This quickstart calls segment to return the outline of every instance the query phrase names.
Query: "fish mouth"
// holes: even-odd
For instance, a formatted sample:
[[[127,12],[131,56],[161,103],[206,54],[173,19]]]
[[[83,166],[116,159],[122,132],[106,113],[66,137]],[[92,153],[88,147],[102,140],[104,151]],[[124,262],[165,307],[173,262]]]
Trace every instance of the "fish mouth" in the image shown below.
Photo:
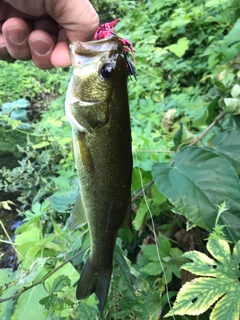
[[[115,55],[121,52],[121,44],[117,37],[115,36],[111,36],[113,37],[107,37],[103,39],[86,42],[82,42],[80,41],[74,42],[69,45],[70,49],[72,66],[74,67],[77,66],[85,65],[89,63],[93,63],[95,61],[99,61],[100,58],[104,56]]]
[[[91,57],[102,53],[107,52],[111,49],[115,48],[115,50],[117,49],[119,45],[119,41],[118,37],[114,36],[110,36],[103,39],[90,41],[88,42],[82,42],[80,41],[74,42],[69,46],[73,54],[75,54],[87,57]]]
[[[75,106],[80,107],[87,107],[92,106],[103,103],[104,101],[105,100],[90,101],[85,101],[79,100],[78,104]]]

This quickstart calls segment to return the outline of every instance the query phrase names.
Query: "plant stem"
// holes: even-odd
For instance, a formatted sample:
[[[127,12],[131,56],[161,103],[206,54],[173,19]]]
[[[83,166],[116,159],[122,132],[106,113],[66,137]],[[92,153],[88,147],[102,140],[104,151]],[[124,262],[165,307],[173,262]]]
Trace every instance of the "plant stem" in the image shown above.
[[[145,191],[150,187],[153,185],[154,181],[153,179],[152,181],[151,181],[143,188],[136,194],[132,197],[131,201],[133,202],[134,201]]]
[[[17,250],[12,240],[4,226],[3,222],[0,220],[0,225],[2,228],[9,241],[9,242],[14,249],[17,254],[20,255],[21,255]],[[2,240],[0,240],[0,242],[4,242],[8,243],[6,241]]]
[[[145,150],[141,149],[143,150],[138,150],[135,152],[140,153],[169,153],[167,154],[172,153],[177,153],[174,151],[160,150]]]
[[[220,121],[225,115],[225,113],[220,113],[208,127],[194,140],[188,145],[191,146],[195,144],[199,141],[218,123],[219,119]]]

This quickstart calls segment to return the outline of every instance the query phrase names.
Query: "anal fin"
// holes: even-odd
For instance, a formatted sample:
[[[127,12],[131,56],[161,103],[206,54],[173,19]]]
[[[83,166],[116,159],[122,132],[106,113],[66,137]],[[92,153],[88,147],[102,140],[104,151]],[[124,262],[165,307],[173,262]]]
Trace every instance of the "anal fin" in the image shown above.
[[[81,196],[79,195],[76,200],[75,204],[73,208],[70,216],[67,222],[66,227],[69,230],[74,230],[81,227],[82,226],[87,223],[87,217],[86,217],[83,205],[81,198]]]

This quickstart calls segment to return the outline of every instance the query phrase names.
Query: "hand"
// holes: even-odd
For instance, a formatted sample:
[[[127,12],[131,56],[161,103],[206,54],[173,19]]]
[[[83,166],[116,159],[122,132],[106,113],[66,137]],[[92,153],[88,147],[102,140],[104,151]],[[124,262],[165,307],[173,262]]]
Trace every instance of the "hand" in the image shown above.
[[[13,58],[21,60],[28,60],[32,59],[36,66],[43,69],[49,69],[53,67],[66,67],[70,65],[70,60],[68,46],[68,39],[70,42],[77,41],[87,41],[92,40],[95,32],[99,25],[99,17],[88,0],[0,0],[0,60],[10,61]]]

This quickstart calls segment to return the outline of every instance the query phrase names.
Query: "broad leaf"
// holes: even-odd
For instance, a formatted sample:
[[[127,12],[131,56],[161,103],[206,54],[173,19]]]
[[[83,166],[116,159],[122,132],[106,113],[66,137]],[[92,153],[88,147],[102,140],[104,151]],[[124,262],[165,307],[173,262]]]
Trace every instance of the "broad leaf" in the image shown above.
[[[186,264],[181,268],[197,275],[203,275],[204,277],[200,278],[196,278],[192,281],[187,283],[181,288],[171,311],[165,316],[180,315],[198,315],[203,313],[212,305],[217,302],[212,311],[210,316],[210,320],[239,320],[240,296],[240,290],[239,279],[240,273],[239,269],[240,257],[240,241],[237,242],[232,255],[228,243],[225,241],[217,239],[210,239],[207,245],[207,248],[210,253],[216,260],[214,260],[202,253],[195,251],[188,252],[183,255],[191,260],[194,261]]]
[[[206,150],[196,147],[186,147],[179,152],[172,167],[164,163],[159,163],[154,166],[152,171],[155,182],[161,193],[165,195],[174,206],[176,210],[185,216],[188,220],[205,229],[211,231],[215,224],[218,212],[217,205],[221,205],[225,201],[228,210],[223,213],[220,217],[220,224],[231,226],[224,229],[225,233],[229,239],[235,242],[240,238],[240,191],[239,180],[235,170],[228,161],[210,150]]]
[[[79,275],[78,273],[72,265],[73,264],[69,263],[65,265],[57,271],[46,280],[45,283],[49,289],[53,291],[56,286],[56,284],[55,279],[56,279],[64,275],[65,275],[70,279],[71,283],[71,285],[74,285],[77,281],[79,279]],[[69,280],[67,280],[67,284],[69,281]],[[58,265],[57,263],[56,268]]]
[[[240,173],[240,130],[238,129],[239,130],[228,131],[224,131],[219,134],[213,139],[213,143],[214,149],[227,159],[232,165],[238,173],[239,175]]]
[[[240,41],[240,19],[238,19],[235,24],[231,31],[224,37],[224,39],[229,46],[239,41]]]
[[[17,305],[14,314],[11,319],[12,320],[23,320],[21,319],[28,320],[43,320],[44,318],[44,308],[39,302],[41,299],[47,295],[47,293],[43,287],[43,285],[38,285],[29,290],[25,292],[19,297]]]
[[[13,276],[13,274],[10,269],[0,269],[0,297],[1,299],[6,298],[16,293],[16,289],[10,286],[8,289],[8,284]],[[14,302],[13,300],[9,300],[0,304],[0,319],[3,320],[8,320],[10,319],[14,309]]]
[[[67,275],[62,275],[58,276],[58,277],[54,279],[52,286],[52,292],[56,292],[61,291],[64,286],[69,286],[71,285],[71,281]]]

